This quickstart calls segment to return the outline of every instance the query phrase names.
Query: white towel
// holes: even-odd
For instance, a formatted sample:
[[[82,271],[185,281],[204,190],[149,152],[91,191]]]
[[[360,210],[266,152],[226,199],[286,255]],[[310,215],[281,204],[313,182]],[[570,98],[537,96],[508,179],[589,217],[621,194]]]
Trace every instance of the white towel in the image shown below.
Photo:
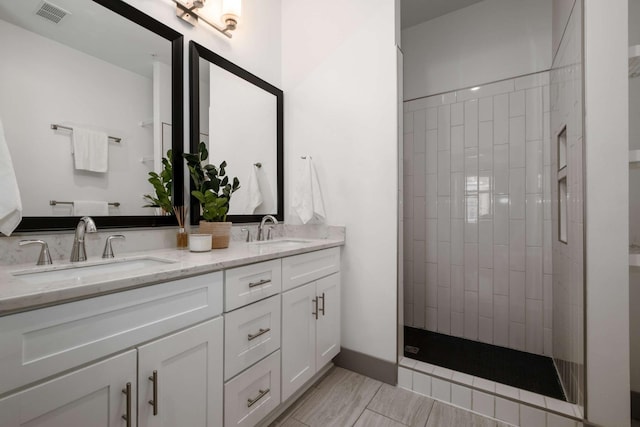
[[[78,200],[74,200],[73,203],[73,216],[109,216],[108,202],[104,201],[96,201]]]
[[[20,194],[10,154],[4,133],[4,128],[0,120],[0,232],[9,237],[22,220],[22,206]]]
[[[304,164],[301,178],[295,189],[293,196],[292,207],[296,214],[300,217],[301,221],[305,224],[315,217],[318,220],[323,221],[326,217],[324,205],[317,175],[316,170],[309,155],[303,160]]]
[[[79,127],[73,127],[72,137],[74,157],[74,165],[76,170],[85,170],[95,172],[107,172],[108,166],[108,136],[106,133]]]
[[[247,190],[247,211],[252,214],[256,211],[254,210],[263,203],[263,198],[261,190],[259,184],[257,174],[258,167],[254,165],[251,169],[250,175],[248,179]]]

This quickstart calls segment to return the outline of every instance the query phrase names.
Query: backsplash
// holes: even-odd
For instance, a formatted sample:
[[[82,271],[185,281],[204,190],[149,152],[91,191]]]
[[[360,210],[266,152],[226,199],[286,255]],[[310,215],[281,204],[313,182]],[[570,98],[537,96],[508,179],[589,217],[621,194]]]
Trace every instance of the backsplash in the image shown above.
[[[125,235],[126,241],[117,240],[112,243],[114,252],[116,256],[127,253],[172,248],[176,246],[176,227],[171,228],[114,229],[84,235],[88,258],[101,258],[106,238],[111,235],[116,234]],[[44,233],[18,233],[8,237],[0,237],[0,265],[7,265],[35,263],[38,257],[39,251],[38,246],[19,246],[19,241],[26,239],[41,239],[47,242],[54,263],[65,262],[69,261],[74,236],[73,232],[64,232]],[[274,227],[273,238],[285,236],[291,237],[325,239],[345,237],[345,227],[321,225],[291,225],[281,224]],[[232,241],[244,241],[247,233],[242,231],[243,227],[249,229],[254,239],[257,234],[257,224],[237,224],[232,227]],[[192,228],[191,233],[197,232],[197,228]]]

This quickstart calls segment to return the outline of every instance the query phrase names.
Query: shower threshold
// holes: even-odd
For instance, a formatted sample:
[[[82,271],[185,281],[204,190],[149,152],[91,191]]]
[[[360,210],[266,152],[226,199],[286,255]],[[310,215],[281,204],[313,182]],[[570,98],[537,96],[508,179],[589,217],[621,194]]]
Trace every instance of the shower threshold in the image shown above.
[[[405,357],[493,381],[553,398],[566,401],[555,367],[551,358],[493,345],[405,326],[404,331]]]

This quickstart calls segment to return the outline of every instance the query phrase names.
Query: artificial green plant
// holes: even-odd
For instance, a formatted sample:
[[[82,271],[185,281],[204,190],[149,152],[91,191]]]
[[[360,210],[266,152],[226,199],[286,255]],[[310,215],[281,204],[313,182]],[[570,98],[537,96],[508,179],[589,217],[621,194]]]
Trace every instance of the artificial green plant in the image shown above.
[[[210,222],[225,222],[227,215],[232,194],[240,188],[240,184],[238,178],[234,177],[231,183],[226,175],[226,170],[227,164],[225,160],[217,167],[213,165],[205,163],[208,158],[208,151],[204,142],[200,142],[197,153],[183,153],[184,158],[186,159],[189,172],[194,185],[194,189],[191,193],[199,202],[202,208],[202,215],[204,220]]]
[[[155,172],[149,172],[149,176],[148,180],[152,185],[155,191],[155,197],[151,195],[147,194],[143,196],[144,200],[148,202],[148,204],[142,207],[158,207],[167,213],[171,214],[173,212],[172,195],[173,168],[172,165],[172,150],[167,150],[167,157],[162,158],[163,169],[159,174]]]

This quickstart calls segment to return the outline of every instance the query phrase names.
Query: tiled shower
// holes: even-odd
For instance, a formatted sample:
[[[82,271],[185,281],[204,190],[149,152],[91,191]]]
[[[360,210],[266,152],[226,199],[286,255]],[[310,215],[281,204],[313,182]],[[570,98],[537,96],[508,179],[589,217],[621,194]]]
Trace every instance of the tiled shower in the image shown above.
[[[405,342],[412,341],[405,349],[402,376],[405,386],[520,426],[512,399],[520,402],[520,421],[525,425],[545,425],[543,417],[533,423],[529,412],[544,409],[580,420],[584,414],[585,393],[584,366],[585,337],[584,312],[584,126],[582,2],[576,1],[549,70],[506,79],[404,102],[403,132],[403,283]],[[495,378],[465,370],[458,360],[475,360],[458,354],[463,344],[469,353],[478,353],[477,366],[484,363],[487,348],[500,348],[492,364],[496,371],[509,372],[502,354],[520,360],[545,360],[551,367],[551,381],[559,382],[567,402],[536,394],[536,402],[524,383],[519,391]],[[464,381],[466,372],[480,378],[477,386]],[[494,385],[488,391],[496,397],[482,394],[485,377]],[[519,372],[534,379],[529,369],[523,364]],[[546,425],[566,425],[556,423],[549,412]],[[431,351],[446,341],[448,349]],[[469,406],[468,397],[469,386],[475,394]],[[457,338],[475,341],[471,347]]]
[[[517,78],[406,102],[404,122],[404,233],[405,325],[538,354],[552,355],[552,236],[550,175],[551,159],[549,73],[543,72]]]

